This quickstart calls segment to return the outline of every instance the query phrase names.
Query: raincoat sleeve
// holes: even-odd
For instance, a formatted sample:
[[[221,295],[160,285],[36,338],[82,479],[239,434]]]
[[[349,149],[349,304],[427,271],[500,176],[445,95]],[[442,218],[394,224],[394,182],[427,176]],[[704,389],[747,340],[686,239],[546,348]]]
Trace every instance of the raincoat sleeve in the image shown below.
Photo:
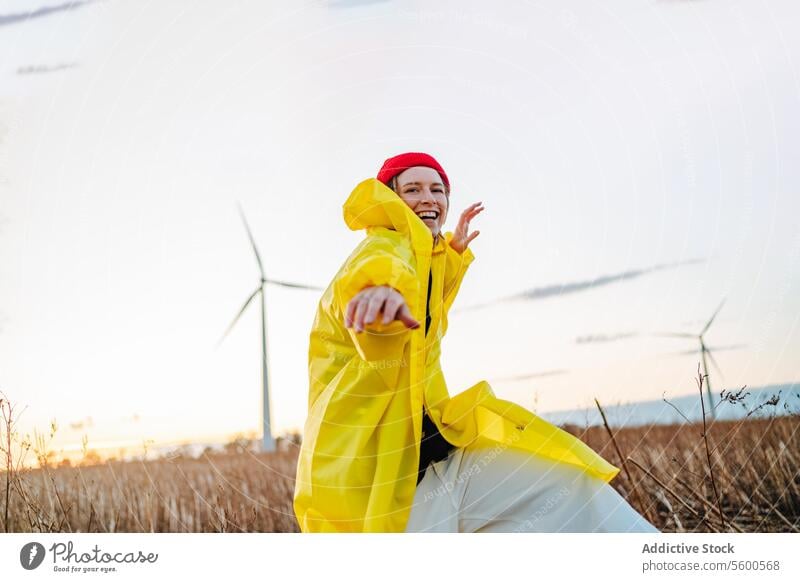
[[[443,294],[442,331],[446,333],[447,325],[447,316],[460,287],[467,269],[475,258],[472,250],[468,246],[461,255],[449,245],[453,237],[452,231],[445,233],[445,254],[446,252]]]
[[[348,302],[366,287],[384,285],[392,287],[403,296],[410,309],[414,312],[419,291],[419,284],[414,266],[399,253],[390,241],[383,240],[375,236],[372,240],[368,239],[347,262],[340,274],[334,282],[334,297],[338,314],[343,324]],[[346,328],[360,357],[364,360],[380,360],[400,357],[404,345],[409,339],[408,329],[403,322],[396,320],[385,325],[379,316],[359,334],[352,328]]]

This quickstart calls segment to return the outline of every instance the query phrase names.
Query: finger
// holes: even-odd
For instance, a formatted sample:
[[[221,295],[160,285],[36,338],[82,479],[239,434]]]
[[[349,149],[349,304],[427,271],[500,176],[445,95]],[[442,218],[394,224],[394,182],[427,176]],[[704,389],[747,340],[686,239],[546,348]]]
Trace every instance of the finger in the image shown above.
[[[462,214],[460,218],[460,222],[464,222],[465,224],[469,224],[470,220],[482,211],[483,211],[485,207],[476,207],[478,208],[473,208],[465,210]]]
[[[466,214],[472,211],[478,207],[482,205],[482,202],[477,202],[468,206],[462,213],[462,214]]]
[[[475,217],[476,216],[486,208],[482,206],[473,209],[469,211],[467,215],[467,219],[468,221]]]
[[[397,319],[401,320],[408,328],[414,329],[418,328],[420,324],[414,319],[408,306],[406,303],[403,303],[397,315]]]
[[[365,294],[362,294],[357,305],[354,318],[354,328],[357,333],[360,333],[364,328],[364,318],[369,302],[369,298],[371,291]]]
[[[358,305],[360,298],[358,294],[354,298],[349,301],[346,308],[345,317],[345,327],[349,328],[353,326],[355,312]]]
[[[371,296],[369,300],[364,319],[365,326],[366,325],[373,323],[378,313],[386,300],[387,294],[386,290],[382,289],[377,289]]]
[[[395,292],[389,295],[384,304],[382,321],[384,325],[388,324],[396,319],[397,313],[404,301],[402,297],[399,293]]]
[[[458,228],[460,228],[464,229],[468,226],[472,216],[465,211],[459,218],[458,224]]]
[[[466,243],[468,244],[477,237],[480,233],[480,231],[478,230],[476,230],[468,237]]]

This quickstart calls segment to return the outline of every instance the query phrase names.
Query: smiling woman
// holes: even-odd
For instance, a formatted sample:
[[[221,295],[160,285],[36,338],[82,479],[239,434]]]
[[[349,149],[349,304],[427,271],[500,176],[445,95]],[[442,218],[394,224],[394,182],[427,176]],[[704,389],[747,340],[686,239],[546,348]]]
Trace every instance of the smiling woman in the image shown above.
[[[450,207],[450,181],[440,164],[429,154],[411,152],[387,159],[376,178],[359,183],[343,206],[345,223],[353,230],[366,230],[366,236],[345,262],[321,297],[309,340],[309,408],[295,481],[294,508],[302,532],[503,531],[656,531],[607,484],[619,471],[578,439],[511,402],[496,398],[484,380],[450,398],[439,360],[449,312],[474,255],[469,246],[480,231],[470,232],[470,222],[484,209],[480,202],[469,205],[461,214],[454,232],[441,233]]]
[[[435,240],[439,235],[446,220],[449,207],[449,187],[443,183],[439,173],[433,168],[421,166],[417,166],[408,169],[392,177],[390,186],[400,197],[423,221],[430,230]]]

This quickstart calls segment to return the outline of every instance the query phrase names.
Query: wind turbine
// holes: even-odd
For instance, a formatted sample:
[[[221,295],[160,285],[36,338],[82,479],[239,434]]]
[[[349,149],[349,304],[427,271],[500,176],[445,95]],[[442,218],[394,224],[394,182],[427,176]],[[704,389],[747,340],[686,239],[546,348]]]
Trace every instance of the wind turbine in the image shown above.
[[[704,334],[707,332],[715,318],[725,303],[726,299],[723,299],[718,307],[699,334],[681,333],[658,333],[653,335],[664,337],[677,337],[684,338],[699,339],[703,367],[706,378],[706,384],[709,408],[715,418],[715,412],[707,359],[710,360],[718,372],[722,374],[718,365],[711,352],[706,345],[704,339]]]
[[[260,295],[261,313],[262,364],[262,380],[263,384],[262,401],[262,424],[263,428],[262,445],[262,452],[274,452],[276,447],[271,431],[270,401],[269,394],[269,373],[267,351],[267,329],[265,299],[265,285],[269,283],[290,288],[323,291],[321,287],[312,286],[281,281],[267,278],[265,274],[260,254],[242,208],[239,204],[238,209],[248,235],[258,266],[260,274],[259,284],[246,300],[241,308],[217,344],[219,346],[235,325],[251,303],[256,297]]]

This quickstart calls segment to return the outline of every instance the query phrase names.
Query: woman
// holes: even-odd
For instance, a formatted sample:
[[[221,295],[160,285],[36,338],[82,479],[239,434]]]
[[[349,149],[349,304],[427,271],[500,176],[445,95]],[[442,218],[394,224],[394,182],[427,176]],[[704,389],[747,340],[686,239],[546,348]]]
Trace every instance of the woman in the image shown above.
[[[366,230],[366,235],[334,277],[319,302],[309,343],[309,409],[298,465],[293,506],[302,532],[490,531],[656,531],[607,484],[620,471],[579,440],[516,404],[496,398],[485,380],[450,398],[439,362],[441,341],[447,330],[447,317],[473,255],[469,245],[480,232],[469,233],[470,221],[484,209],[478,202],[464,210],[454,231],[441,234],[449,210],[450,182],[442,166],[428,154],[411,152],[387,159],[376,177],[359,183],[343,205],[345,223],[353,230]]]

